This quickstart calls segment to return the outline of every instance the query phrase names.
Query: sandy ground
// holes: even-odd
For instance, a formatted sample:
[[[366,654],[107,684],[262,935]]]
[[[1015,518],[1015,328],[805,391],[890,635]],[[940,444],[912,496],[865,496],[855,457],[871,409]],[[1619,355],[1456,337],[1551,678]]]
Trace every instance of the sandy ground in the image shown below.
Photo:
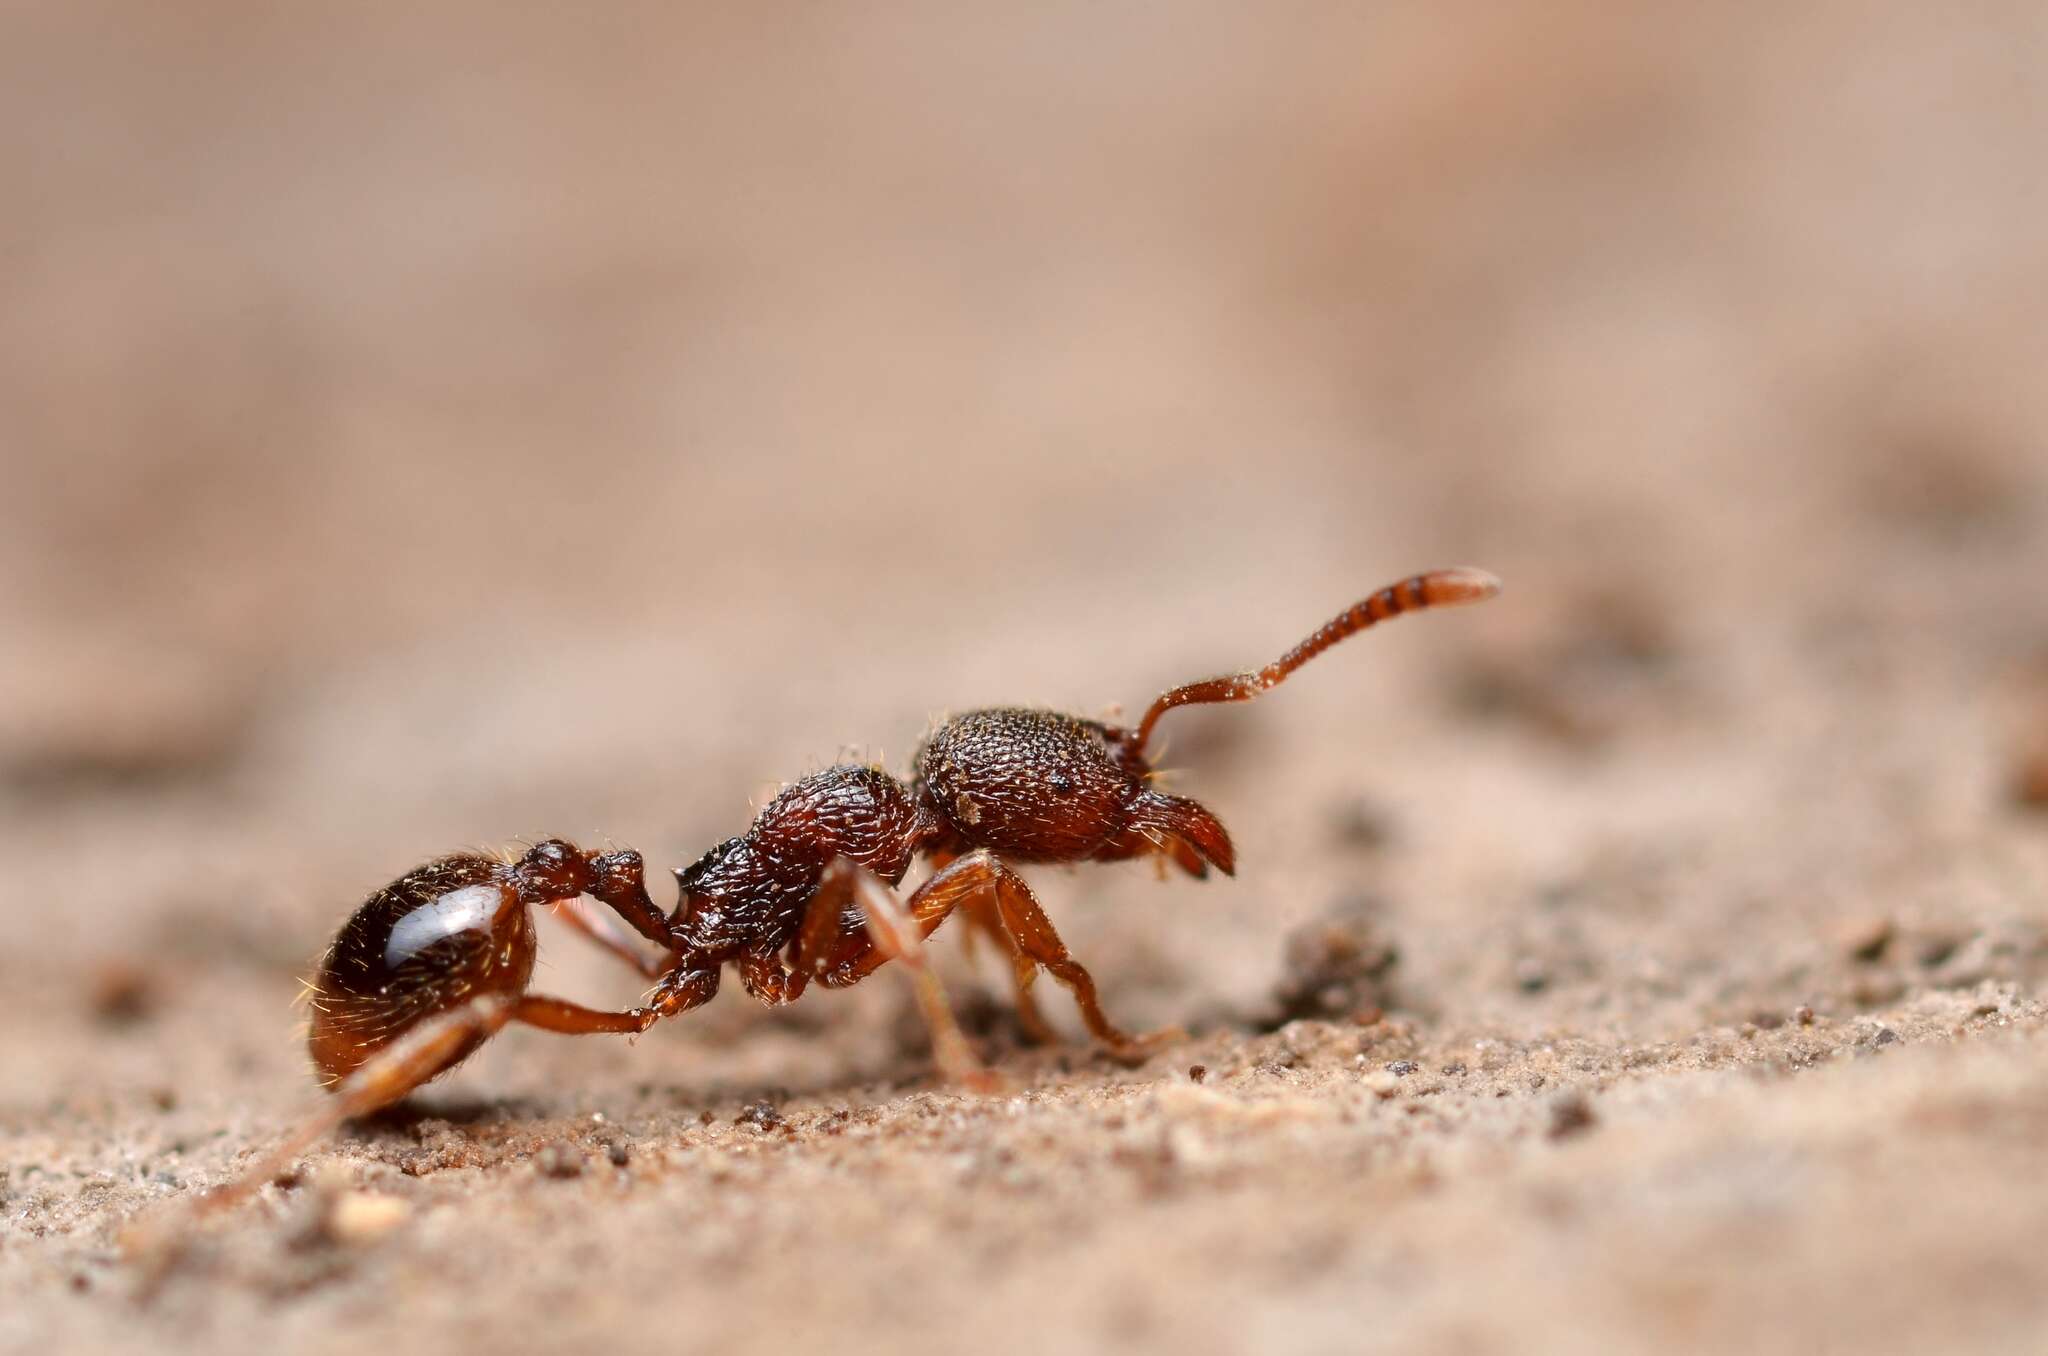
[[[493,8],[358,6],[321,18],[231,4],[12,10],[0,41],[0,450],[0,802],[10,940],[0,952],[0,1350],[788,1350],[2048,1350],[2048,396],[2048,103],[2039,5],[1043,7],[1004,21],[967,7],[513,18]],[[1169,763],[1237,835],[1235,880],[1156,882],[1145,868],[1033,871],[1050,910],[1127,1025],[1185,1024],[1189,1038],[1133,1070],[1073,1045],[1024,1046],[997,977],[941,932],[944,972],[1004,1095],[942,1087],[896,976],[768,1014],[735,990],[636,1043],[512,1032],[406,1109],[345,1130],[191,1245],[148,1300],[116,1239],[249,1163],[313,1098],[294,1031],[296,975],[370,888],[434,852],[555,833],[634,844],[666,868],[736,831],[777,783],[849,753],[899,766],[938,712],[1018,700],[1090,712],[1268,657],[1349,600],[1416,567],[1462,561],[1507,577],[1501,601],[1362,637],[1255,706],[1172,716]],[[542,983],[588,1002],[630,1003],[638,987],[549,925]]]

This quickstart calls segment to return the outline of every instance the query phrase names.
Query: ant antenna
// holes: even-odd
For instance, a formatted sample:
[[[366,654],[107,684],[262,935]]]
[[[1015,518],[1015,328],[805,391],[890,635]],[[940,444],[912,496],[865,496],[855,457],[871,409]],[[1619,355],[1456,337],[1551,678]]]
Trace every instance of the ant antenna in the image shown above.
[[[1498,594],[1502,582],[1489,572],[1468,566],[1424,572],[1383,588],[1332,619],[1276,661],[1258,670],[1204,680],[1168,690],[1153,703],[1134,732],[1126,735],[1126,747],[1141,757],[1156,723],[1167,711],[1182,705],[1247,701],[1275,686],[1314,657],[1356,633],[1403,613],[1482,601]]]

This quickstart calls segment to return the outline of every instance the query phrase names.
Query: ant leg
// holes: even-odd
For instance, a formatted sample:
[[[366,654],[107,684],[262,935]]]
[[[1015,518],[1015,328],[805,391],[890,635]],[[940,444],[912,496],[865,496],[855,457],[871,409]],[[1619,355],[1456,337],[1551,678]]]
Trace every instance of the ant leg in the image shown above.
[[[648,980],[659,980],[667,974],[669,967],[660,959],[648,956],[635,947],[630,937],[607,916],[592,912],[577,899],[553,900],[549,907],[553,915],[609,953],[615,956]]]
[[[1028,1042],[1037,1045],[1059,1044],[1058,1036],[1044,1016],[1032,988],[1038,972],[1037,964],[1022,953],[1002,926],[993,897],[985,892],[970,897],[957,907],[964,908],[968,930],[962,940],[970,961],[978,960],[974,944],[977,937],[986,938],[1011,967],[1014,1001],[1019,1022]],[[932,859],[935,872],[952,864],[957,858],[955,854],[934,855]]]
[[[786,967],[780,956],[774,953],[751,952],[740,955],[734,962],[744,988],[749,995],[769,1006],[783,1006],[795,1001],[804,992],[810,978],[809,973],[801,969]]]
[[[183,1255],[185,1226],[236,1205],[288,1169],[301,1153],[343,1123],[393,1104],[459,1061],[463,1055],[502,1028],[515,1015],[514,1003],[492,994],[431,1018],[375,1054],[346,1077],[283,1140],[228,1183],[192,1200],[187,1209],[131,1226],[122,1239],[123,1250],[143,1266],[145,1292]]]
[[[833,982],[833,975],[872,949],[874,939],[865,929],[863,915],[849,911],[853,890],[853,872],[838,865],[844,858],[835,858],[820,878],[820,884],[805,907],[802,923],[789,957],[790,982],[806,986],[814,978],[829,987],[843,987]]]
[[[993,896],[998,919],[1013,948],[1035,966],[1047,970],[1073,994],[1088,1030],[1118,1059],[1143,1060],[1160,1044],[1182,1037],[1176,1027],[1134,1038],[1111,1023],[1103,1012],[1092,975],[1070,955],[1021,876],[984,849],[963,856],[928,878],[910,898],[909,911],[923,935],[929,935],[952,910],[979,896]],[[832,956],[838,965],[819,974],[820,983],[836,988],[854,984],[892,957],[879,951],[854,948],[850,957]]]
[[[615,1012],[592,1009],[568,1000],[532,994],[523,996],[512,1012],[510,1020],[560,1034],[642,1034],[663,1015],[651,1007]]]
[[[151,1292],[184,1253],[187,1225],[233,1207],[285,1171],[309,1147],[343,1124],[394,1104],[450,1068],[511,1021],[565,1034],[642,1033],[658,1019],[706,1001],[717,988],[717,971],[676,972],[654,1004],[627,1012],[603,1012],[553,997],[526,995],[514,1002],[500,995],[483,996],[424,1022],[372,1056],[344,1079],[281,1141],[231,1181],[190,1202],[188,1209],[130,1226],[121,1240],[124,1251],[142,1266],[144,1294]]]
[[[1001,921],[1021,953],[1046,970],[1071,991],[1089,1032],[1119,1060],[1141,1061],[1162,1046],[1185,1036],[1179,1028],[1171,1027],[1134,1037],[1112,1024],[1102,1010],[1095,982],[1085,967],[1074,960],[1022,877],[998,861],[994,863],[994,890]]]
[[[865,913],[867,931],[873,938],[877,957],[900,960],[912,973],[917,1001],[932,1038],[934,1057],[946,1081],[990,1093],[1001,1091],[1004,1083],[981,1064],[960,1029],[940,981],[929,965],[922,939],[943,920],[943,912],[931,920],[928,928],[877,876],[842,856],[828,866],[828,877],[835,869],[851,877],[853,890]]]
[[[873,875],[843,856],[828,865],[810,902],[794,950],[793,967],[829,988],[850,987],[895,956],[877,949],[877,939],[866,924],[868,911],[856,897],[855,882],[859,874]],[[977,871],[954,860],[941,866],[912,893],[906,907],[920,939],[928,938],[959,905],[970,899],[980,883]],[[885,893],[889,888],[877,879]]]
[[[891,959],[898,959],[911,970],[917,1001],[932,1038],[935,1059],[945,1080],[983,1091],[1000,1091],[1001,1081],[980,1064],[959,1027],[939,980],[928,964],[922,941],[943,922],[959,898],[945,887],[933,892],[932,885],[957,874],[949,867],[925,882],[913,895],[908,908],[874,873],[841,855],[829,863],[810,902],[796,946],[795,970],[798,987],[815,977],[828,988],[848,987]],[[848,904],[857,903],[862,917],[857,921]]]
[[[1027,956],[1003,927],[995,900],[991,895],[983,894],[975,897],[963,906],[970,929],[969,937],[978,933],[989,938],[1000,955],[1006,959],[1011,969],[1015,1004],[1020,1025],[1030,1043],[1043,1045],[1056,1044],[1059,1038],[1043,1014],[1033,991],[1033,985],[1038,973],[1038,963]]]
[[[334,1087],[320,1107],[263,1160],[236,1181],[206,1197],[206,1209],[227,1207],[279,1172],[304,1148],[346,1121],[362,1117],[397,1102],[450,1067],[472,1049],[513,1021],[564,1034],[607,1033],[639,1034],[668,1012],[654,1006],[619,1013],[596,1011],[565,1000],[527,994],[514,1002],[500,996],[481,997],[428,1021],[373,1056]]]

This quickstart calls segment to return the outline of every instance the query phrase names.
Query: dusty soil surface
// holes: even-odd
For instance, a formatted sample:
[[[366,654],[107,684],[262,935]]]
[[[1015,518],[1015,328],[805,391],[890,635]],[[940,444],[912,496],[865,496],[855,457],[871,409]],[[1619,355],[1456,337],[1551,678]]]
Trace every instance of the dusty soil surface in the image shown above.
[[[2048,313],[2048,39],[2039,5],[1040,7],[1008,20],[944,5],[855,20],[806,7],[574,20],[371,4],[319,19],[227,2],[195,11],[51,6],[0,34],[0,232],[1,664],[0,1350],[445,1350],[2017,1350],[2048,1348]],[[937,712],[1017,700],[1089,711],[1269,657],[1350,599],[1415,567],[1461,561],[1507,577],[1500,601],[1362,637],[1256,705],[1170,717],[1174,786],[1216,807],[1239,841],[1236,879],[1156,882],[1144,867],[1031,873],[1120,1020],[1190,1033],[1138,1069],[1072,1045],[1026,1047],[996,973],[942,931],[944,973],[1003,1094],[942,1087],[898,976],[769,1014],[734,990],[636,1043],[510,1032],[407,1108],[340,1132],[237,1212],[195,1230],[152,1288],[119,1243],[275,1144],[313,1096],[294,1031],[296,975],[368,890],[434,852],[551,833],[634,844],[665,868],[735,832],[775,784],[848,753],[899,766]],[[630,1003],[638,987],[550,924],[542,983],[586,1002]]]

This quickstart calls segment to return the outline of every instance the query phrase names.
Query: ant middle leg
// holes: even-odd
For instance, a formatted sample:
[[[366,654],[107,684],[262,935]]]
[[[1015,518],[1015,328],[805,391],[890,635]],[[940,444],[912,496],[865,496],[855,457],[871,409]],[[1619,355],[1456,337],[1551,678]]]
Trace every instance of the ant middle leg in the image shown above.
[[[922,939],[929,936],[956,908],[962,911],[969,930],[966,941],[970,948],[977,936],[988,939],[1010,969],[1019,1021],[1029,1042],[1042,1045],[1057,1044],[1058,1036],[1044,1017],[1031,988],[1039,970],[1036,962],[1025,956],[1002,925],[992,893],[981,888],[978,869],[956,874],[948,870],[959,858],[950,854],[933,856],[934,875],[914,892],[907,907]],[[813,976],[829,987],[844,987],[857,982],[890,957],[874,951],[874,939],[859,911],[849,912],[836,894],[821,905],[814,900],[795,950],[794,973],[789,975],[789,1002]]]
[[[985,849],[955,859],[926,880],[910,897],[907,908],[921,936],[927,936],[955,909],[983,899],[992,900],[994,916],[1008,942],[1022,989],[1022,963],[1047,971],[1072,993],[1088,1031],[1117,1059],[1140,1060],[1182,1034],[1176,1027],[1135,1037],[1115,1026],[1103,1012],[1095,982],[1085,966],[1074,960],[1022,877]],[[829,988],[854,984],[892,957],[862,944],[859,938],[846,938],[837,952],[815,952],[817,979]]]
[[[984,893],[971,898],[962,907],[971,936],[979,935],[987,939],[1010,967],[1014,998],[1019,1023],[1030,1043],[1040,1045],[1057,1044],[1058,1037],[1040,1008],[1033,988],[1039,969],[1037,962],[1027,955],[1003,926],[996,901],[991,894]]]
[[[929,920],[929,927],[873,873],[841,857],[832,866],[842,866],[852,877],[854,894],[863,907],[867,933],[875,939],[875,956],[899,961],[912,972],[917,1001],[932,1038],[935,1060],[948,1080],[986,1092],[1002,1092],[1005,1080],[985,1068],[969,1046],[924,948],[924,937],[943,920],[943,913]]]
[[[906,904],[872,871],[841,855],[828,864],[807,907],[801,931],[792,948],[792,960],[783,995],[770,1001],[792,1001],[813,978],[828,988],[850,987],[890,960],[898,960],[911,972],[916,1000],[932,1038],[935,1060],[945,1080],[985,1091],[999,1091],[1003,1083],[980,1063],[962,1033],[939,979],[929,965],[923,943],[959,902],[961,882],[949,866],[922,884]],[[748,979],[750,989],[759,981]]]

